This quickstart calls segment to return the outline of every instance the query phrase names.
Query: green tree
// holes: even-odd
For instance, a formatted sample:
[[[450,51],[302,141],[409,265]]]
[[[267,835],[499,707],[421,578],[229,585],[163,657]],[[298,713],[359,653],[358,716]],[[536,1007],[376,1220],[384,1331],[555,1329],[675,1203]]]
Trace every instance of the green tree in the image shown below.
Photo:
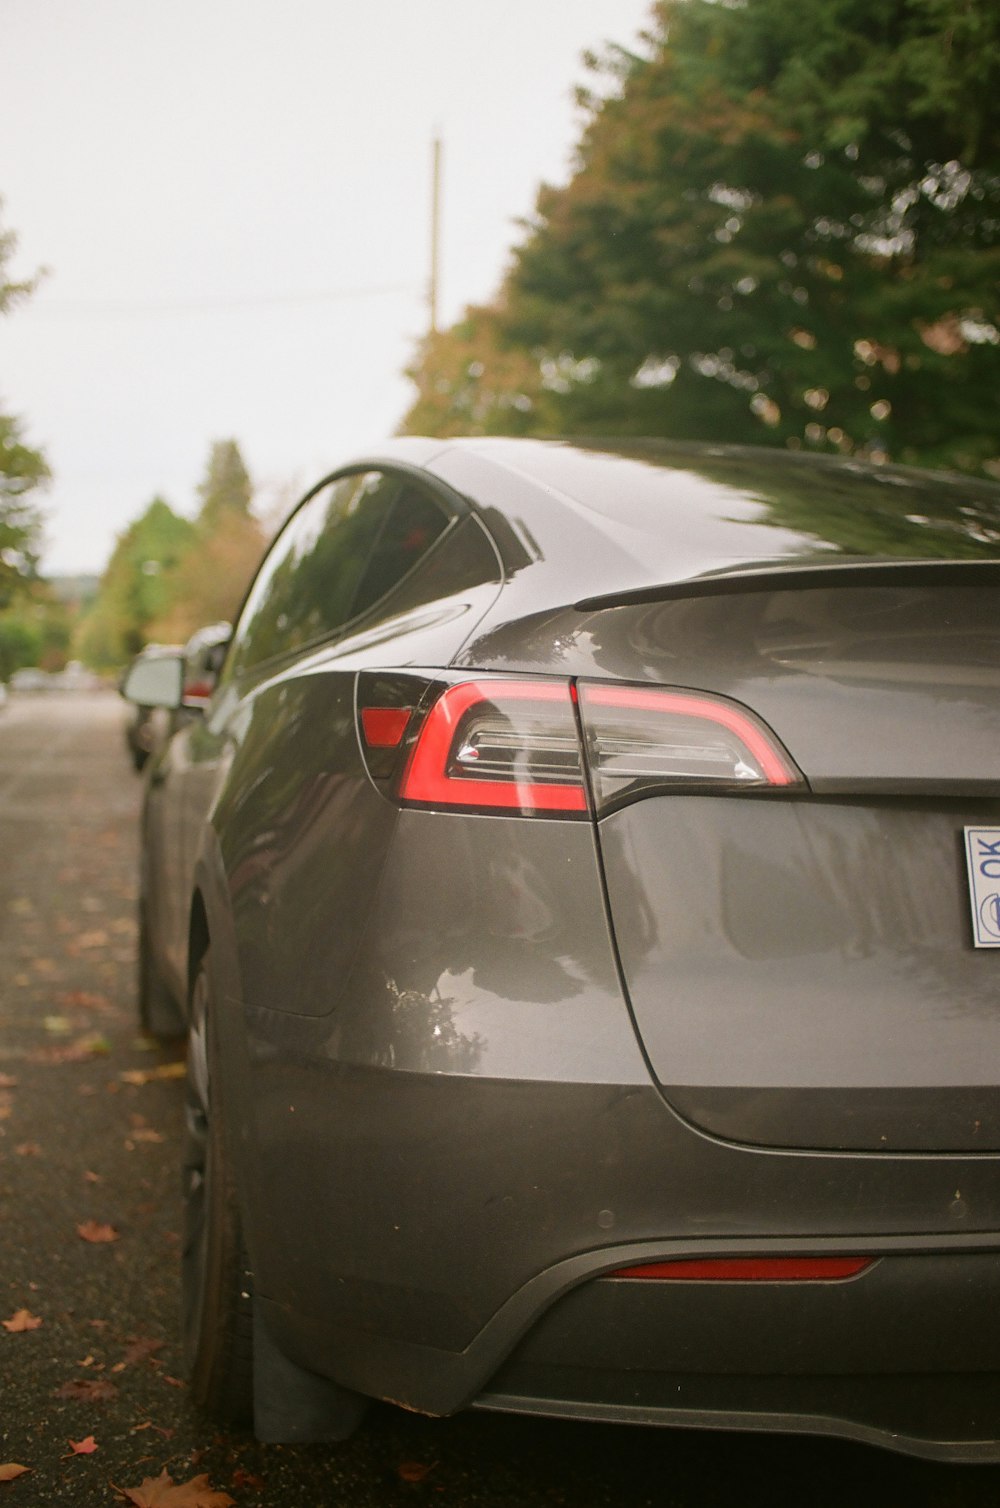
[[[151,635],[159,640],[183,642],[197,629],[211,623],[234,618],[263,551],[264,537],[259,523],[250,510],[254,490],[236,440],[213,442],[203,479],[197,490],[201,506],[184,551],[165,577],[163,604],[148,627]]]
[[[42,454],[26,442],[20,420],[0,410],[0,613],[27,587],[35,572],[41,517],[28,495],[50,475]],[[0,226],[0,314],[6,313],[33,290],[36,279],[14,281],[7,273],[8,263],[16,248],[16,236]]]
[[[460,323],[426,337],[407,373],[418,389],[418,396],[401,424],[401,432],[439,436],[470,434],[526,434],[536,432],[546,422],[546,391],[538,362],[524,349],[503,341],[499,333],[499,315],[497,309],[470,307]]]
[[[237,442],[231,439],[212,443],[205,475],[197,490],[201,505],[197,521],[204,531],[210,531],[222,516],[233,514],[245,518],[249,517],[252,498],[252,485]]]
[[[617,50],[593,65],[602,87],[582,101],[589,113],[571,181],[563,188],[544,188],[495,309],[497,341],[533,355],[547,399],[536,429],[770,442],[999,473],[995,399],[1000,383],[1000,12],[989,0],[660,0],[641,54]]]
[[[120,666],[137,653],[151,638],[151,625],[163,615],[170,601],[172,571],[179,565],[196,533],[193,523],[175,513],[163,499],[156,496],[140,517],[119,535],[94,602],[81,623],[75,647],[80,658],[98,668]]]

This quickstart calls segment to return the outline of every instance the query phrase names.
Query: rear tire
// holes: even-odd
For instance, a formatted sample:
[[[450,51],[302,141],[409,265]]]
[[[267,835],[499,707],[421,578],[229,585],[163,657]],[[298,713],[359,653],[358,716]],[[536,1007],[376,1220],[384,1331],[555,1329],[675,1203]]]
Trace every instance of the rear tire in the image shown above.
[[[207,956],[202,960],[193,989],[188,1065],[184,1170],[184,1239],[182,1261],[183,1339],[193,1402],[218,1422],[249,1427],[253,1421],[253,1288],[220,1105],[217,1040]]]

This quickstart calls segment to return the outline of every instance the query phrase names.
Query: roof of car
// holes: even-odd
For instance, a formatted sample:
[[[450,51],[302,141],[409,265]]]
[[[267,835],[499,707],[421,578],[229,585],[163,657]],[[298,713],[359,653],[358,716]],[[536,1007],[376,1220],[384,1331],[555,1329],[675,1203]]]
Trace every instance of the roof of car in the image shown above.
[[[643,440],[552,441],[493,437],[444,441],[422,464],[471,500],[490,524],[504,523],[514,538],[515,566],[549,564],[576,581],[577,594],[736,572],[832,564],[841,559],[877,561],[1000,560],[1000,486],[960,476],[773,449]]]

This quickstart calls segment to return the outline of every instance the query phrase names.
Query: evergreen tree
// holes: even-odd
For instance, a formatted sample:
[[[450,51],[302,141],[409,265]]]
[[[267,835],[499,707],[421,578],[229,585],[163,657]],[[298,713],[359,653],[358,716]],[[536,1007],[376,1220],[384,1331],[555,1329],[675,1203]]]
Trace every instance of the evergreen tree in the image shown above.
[[[212,443],[205,475],[197,490],[201,505],[198,521],[203,530],[210,531],[224,514],[230,513],[245,518],[249,517],[252,494],[251,482],[238,445],[234,439]]]
[[[78,640],[79,657],[100,668],[124,664],[154,637],[150,626],[164,614],[171,597],[171,574],[182,560],[197,532],[191,522],[177,515],[161,497],[154,498],[142,515],[120,534],[105,571],[95,601],[81,624]]]
[[[0,610],[5,608],[24,590],[34,575],[40,531],[40,516],[28,495],[49,476],[43,455],[25,442],[21,424],[17,418],[0,411]],[[0,314],[5,313],[34,289],[34,280],[13,281],[6,274],[7,265],[16,247],[15,234],[0,227]]]
[[[779,443],[1000,474],[996,419],[1000,372],[1000,10],[989,0],[660,0],[642,54],[618,50],[594,65],[603,88],[582,100],[589,113],[570,183],[544,190],[493,313],[496,342],[532,355],[542,396],[529,423],[536,432],[617,433]],[[436,373],[420,372],[422,388],[433,391]]]

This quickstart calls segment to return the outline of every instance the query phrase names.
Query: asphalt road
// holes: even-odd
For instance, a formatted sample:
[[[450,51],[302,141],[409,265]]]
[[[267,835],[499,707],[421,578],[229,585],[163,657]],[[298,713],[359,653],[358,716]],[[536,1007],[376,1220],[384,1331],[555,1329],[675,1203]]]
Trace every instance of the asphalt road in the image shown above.
[[[709,1504],[850,1505],[995,1505],[1000,1498],[1000,1467],[942,1467],[838,1441],[572,1425],[470,1413],[452,1420],[427,1420],[378,1406],[354,1440],[340,1447],[265,1447],[246,1437],[221,1433],[194,1412],[186,1396],[177,1338],[181,1092],[179,1052],[157,1048],[137,1034],[134,1018],[137,821],[142,788],[125,755],[122,705],[112,694],[15,698],[0,716],[0,1323],[0,1462],[31,1468],[0,1488],[0,1505],[111,1504],[165,1470],[177,1484],[202,1474],[241,1508],[345,1508],[422,1503],[449,1508],[701,1508]]]

